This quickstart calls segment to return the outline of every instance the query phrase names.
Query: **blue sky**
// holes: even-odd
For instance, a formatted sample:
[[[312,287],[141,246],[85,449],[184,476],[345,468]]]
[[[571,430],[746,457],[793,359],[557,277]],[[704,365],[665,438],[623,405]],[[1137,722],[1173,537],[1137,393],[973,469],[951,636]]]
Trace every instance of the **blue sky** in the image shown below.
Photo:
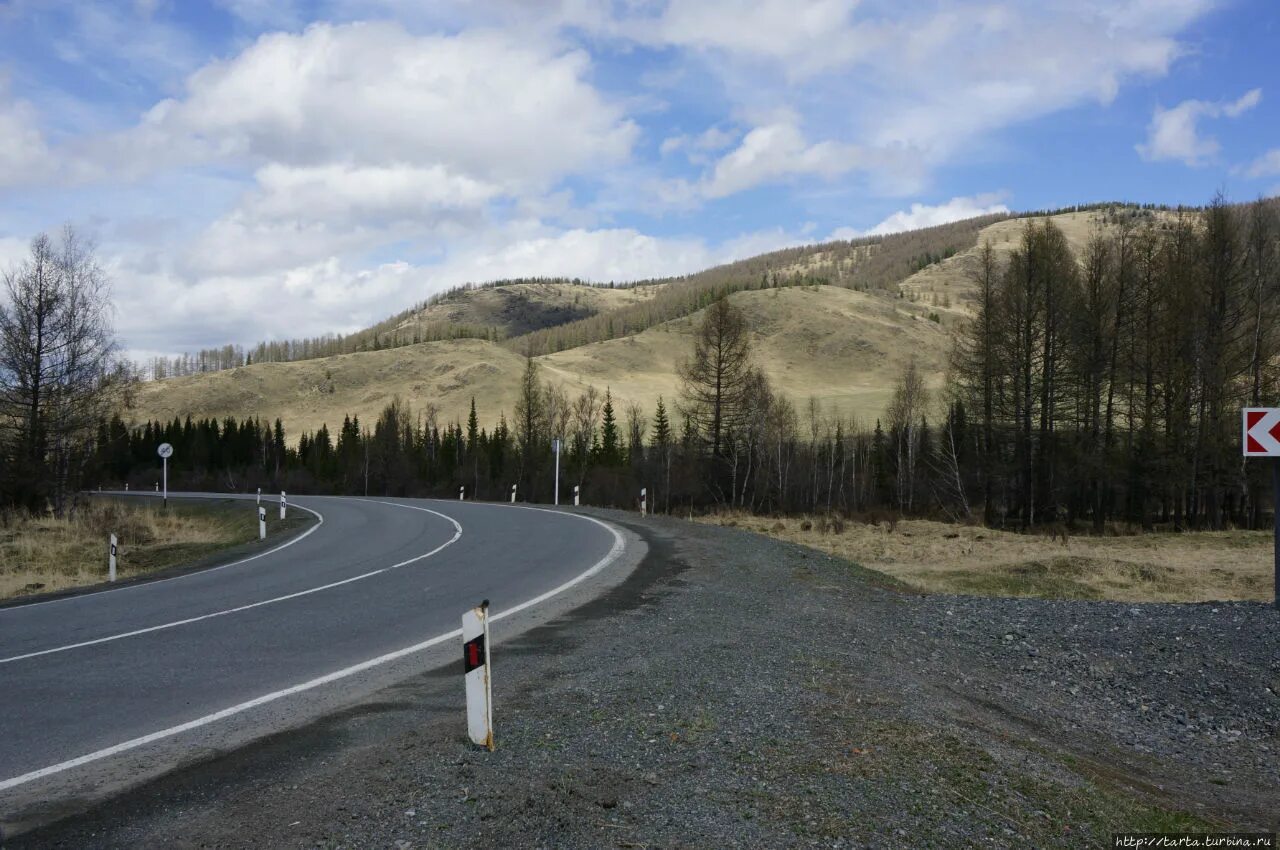
[[[1221,189],[1237,201],[1280,193],[1280,4],[1267,0],[623,0],[617,2],[490,0],[128,0],[92,4],[47,0],[0,0],[0,266],[18,261],[32,235],[70,222],[94,236],[114,282],[122,342],[135,356],[359,328],[454,284],[511,276],[564,275],[612,281],[675,274],[788,245],[922,226],[999,209],[1032,209],[1103,200],[1201,204]]]

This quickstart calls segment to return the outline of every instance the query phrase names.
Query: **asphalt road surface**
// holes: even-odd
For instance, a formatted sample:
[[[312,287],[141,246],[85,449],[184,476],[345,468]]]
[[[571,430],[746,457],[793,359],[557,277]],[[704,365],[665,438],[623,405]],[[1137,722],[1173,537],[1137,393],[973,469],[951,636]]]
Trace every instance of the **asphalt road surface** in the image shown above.
[[[193,748],[217,748],[231,739],[219,729],[239,729],[270,709],[277,721],[294,699],[344,688],[361,675],[437,646],[453,653],[461,613],[487,597],[495,620],[535,612],[617,562],[629,546],[620,530],[593,518],[565,512],[486,503],[290,496],[290,510],[311,510],[322,520],[299,536],[252,558],[176,577],[0,610],[0,823],[23,796],[84,792],[76,776],[112,763],[115,783],[127,782],[129,774],[163,768],[154,754],[163,743],[175,763]],[[270,520],[279,515],[276,502],[264,498]]]

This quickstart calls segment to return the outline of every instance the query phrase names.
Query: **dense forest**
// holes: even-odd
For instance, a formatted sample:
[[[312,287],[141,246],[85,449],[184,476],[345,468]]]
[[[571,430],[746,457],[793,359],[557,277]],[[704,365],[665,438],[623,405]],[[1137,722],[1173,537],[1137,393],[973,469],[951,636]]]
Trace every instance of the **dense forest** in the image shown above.
[[[155,476],[154,445],[164,440],[177,446],[173,470],[182,486],[239,489],[261,486],[303,491],[455,497],[461,486],[470,498],[504,499],[516,483],[520,500],[551,501],[553,436],[563,437],[562,499],[579,486],[586,503],[630,506],[646,486],[655,509],[679,512],[727,504],[763,512],[926,515],[1024,528],[1040,525],[1212,528],[1259,525],[1269,501],[1262,464],[1241,462],[1238,408],[1280,402],[1280,206],[1273,200],[1236,208],[1218,200],[1200,212],[1161,216],[1117,215],[1076,258],[1052,221],[1028,221],[1016,250],[1004,260],[986,245],[972,264],[976,316],[956,345],[952,378],[944,392],[930,393],[914,363],[901,374],[884,421],[869,423],[831,417],[813,400],[798,406],[767,381],[752,359],[745,320],[726,298],[715,299],[696,333],[694,354],[682,369],[682,395],[651,410],[616,410],[608,391],[571,398],[540,378],[537,362],[528,358],[519,401],[491,432],[478,427],[474,401],[468,423],[444,423],[395,401],[372,424],[348,418],[334,434],[325,428],[290,441],[278,422],[153,422],[130,432],[118,418],[98,429],[96,470],[104,482],[147,486]]]

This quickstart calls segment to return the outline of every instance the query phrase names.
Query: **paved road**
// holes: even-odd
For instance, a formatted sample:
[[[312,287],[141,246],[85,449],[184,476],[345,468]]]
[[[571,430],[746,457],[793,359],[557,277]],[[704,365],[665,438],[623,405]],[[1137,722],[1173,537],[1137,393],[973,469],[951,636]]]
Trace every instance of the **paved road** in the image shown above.
[[[575,514],[490,504],[394,499],[291,497],[291,509],[311,509],[323,520],[302,536],[249,560],[170,579],[0,610],[0,805],[6,793],[128,752],[140,758],[155,739],[178,740],[199,730],[205,746],[218,725],[265,702],[284,703],[306,690],[341,687],[346,676],[430,643],[450,641],[462,611],[488,597],[497,616],[532,602],[608,565],[622,553],[623,537],[605,523]]]

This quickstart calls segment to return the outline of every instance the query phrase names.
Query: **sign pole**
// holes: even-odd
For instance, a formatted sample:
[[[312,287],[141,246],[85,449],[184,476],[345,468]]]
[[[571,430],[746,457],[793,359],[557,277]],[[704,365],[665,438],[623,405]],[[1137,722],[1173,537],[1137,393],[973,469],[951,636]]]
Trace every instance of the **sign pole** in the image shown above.
[[[1280,408],[1244,408],[1242,412],[1242,446],[1244,458],[1254,457],[1269,458],[1271,462],[1273,485],[1274,565],[1273,603],[1280,611]]]
[[[164,484],[163,499],[163,507],[167,509],[167,462],[173,453],[173,449],[172,445],[166,442],[160,444],[157,448],[157,454],[162,458],[163,466],[163,480]]]
[[[1273,495],[1274,552],[1274,577],[1273,604],[1280,611],[1280,458],[1272,458]]]
[[[560,458],[561,440],[557,437],[553,442],[555,458],[555,468],[554,485],[553,504],[558,507],[559,501],[559,486]]]

